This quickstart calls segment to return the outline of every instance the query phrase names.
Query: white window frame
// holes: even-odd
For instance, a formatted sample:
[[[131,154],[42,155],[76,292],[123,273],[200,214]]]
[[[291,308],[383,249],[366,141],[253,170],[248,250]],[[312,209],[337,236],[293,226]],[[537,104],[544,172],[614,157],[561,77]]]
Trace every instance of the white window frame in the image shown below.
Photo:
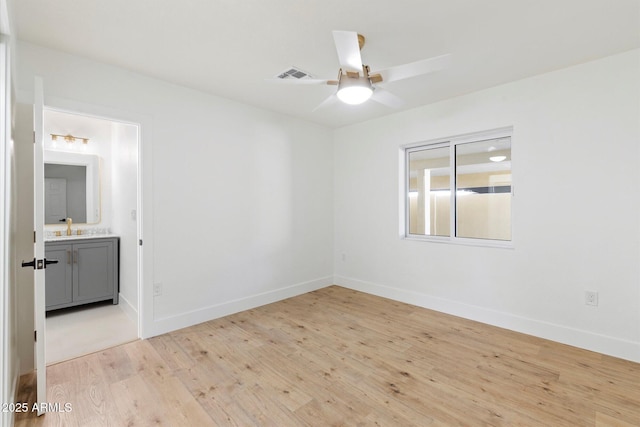
[[[503,240],[457,237],[456,210],[457,212],[456,180],[455,149],[457,145],[507,137],[511,138],[511,170],[513,175],[513,126],[501,128],[418,142],[401,146],[399,151],[400,165],[400,237],[407,240],[423,241],[488,247],[509,248],[514,248],[514,229],[513,225],[514,211],[514,205],[513,201],[515,196],[513,176],[511,186],[511,214],[510,218],[511,240]],[[409,190],[410,186],[409,179],[409,154],[418,150],[439,148],[449,146],[450,171],[450,236],[438,236],[414,234],[409,233]]]

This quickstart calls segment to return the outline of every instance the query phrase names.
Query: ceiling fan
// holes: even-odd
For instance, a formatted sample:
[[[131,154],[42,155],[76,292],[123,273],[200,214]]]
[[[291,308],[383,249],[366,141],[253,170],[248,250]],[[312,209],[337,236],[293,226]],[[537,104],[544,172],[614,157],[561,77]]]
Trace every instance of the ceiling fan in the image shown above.
[[[369,99],[393,108],[398,108],[405,104],[403,100],[382,88],[380,83],[388,83],[421,75],[440,70],[448,66],[451,55],[447,54],[406,64],[371,72],[370,67],[363,64],[360,51],[365,43],[365,37],[353,31],[333,31],[333,36],[338,56],[340,67],[337,80],[318,79],[311,77],[307,72],[292,68],[280,74],[275,78],[267,81],[289,84],[324,84],[337,86],[337,91],[318,106],[313,111],[332,103],[337,99],[347,104],[354,105],[362,104]]]

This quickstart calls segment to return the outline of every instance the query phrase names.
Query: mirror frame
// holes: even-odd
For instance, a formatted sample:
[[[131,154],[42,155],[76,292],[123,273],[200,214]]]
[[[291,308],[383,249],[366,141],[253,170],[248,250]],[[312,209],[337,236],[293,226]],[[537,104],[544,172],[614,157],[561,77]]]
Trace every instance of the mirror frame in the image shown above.
[[[44,150],[44,164],[54,164],[78,166],[85,166],[86,168],[87,219],[85,224],[98,224],[101,220],[101,197],[100,174],[100,160],[99,156],[91,154],[76,153],[59,151]],[[54,224],[45,224],[45,226],[54,226]]]

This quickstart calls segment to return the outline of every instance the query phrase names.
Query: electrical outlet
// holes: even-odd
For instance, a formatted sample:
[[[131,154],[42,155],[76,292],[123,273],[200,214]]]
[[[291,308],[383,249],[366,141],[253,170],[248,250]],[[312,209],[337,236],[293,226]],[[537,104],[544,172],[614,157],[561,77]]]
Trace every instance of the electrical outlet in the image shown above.
[[[162,283],[160,282],[156,283],[154,283],[154,285],[153,292],[154,296],[161,296],[162,294]]]
[[[585,304],[587,305],[598,306],[598,292],[594,291],[585,291]]]

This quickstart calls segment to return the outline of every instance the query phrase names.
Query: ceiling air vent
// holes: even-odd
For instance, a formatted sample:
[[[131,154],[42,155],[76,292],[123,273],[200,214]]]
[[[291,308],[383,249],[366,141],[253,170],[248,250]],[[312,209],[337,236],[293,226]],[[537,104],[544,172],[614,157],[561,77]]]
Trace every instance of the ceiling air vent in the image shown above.
[[[307,78],[311,78],[312,76],[307,73],[306,72],[294,67],[292,67],[288,69],[277,75],[276,78],[281,79],[296,79],[298,80]]]

